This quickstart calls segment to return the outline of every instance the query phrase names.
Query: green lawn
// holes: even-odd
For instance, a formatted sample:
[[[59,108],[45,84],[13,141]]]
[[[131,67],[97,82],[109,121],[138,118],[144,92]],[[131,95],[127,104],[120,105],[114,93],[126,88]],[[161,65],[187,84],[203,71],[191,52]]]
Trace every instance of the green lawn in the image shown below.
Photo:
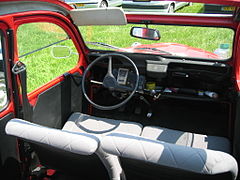
[[[163,26],[151,25],[148,27],[158,29],[161,34],[161,40],[157,43],[166,42],[174,42],[188,45],[194,47],[200,48],[212,52],[217,48],[220,43],[231,42],[233,37],[233,31],[228,29],[218,28],[191,27],[177,26]],[[72,54],[69,58],[57,59],[51,55],[51,47],[45,49],[19,59],[27,65],[28,81],[28,92],[29,92],[44,84],[69,70],[76,65],[78,58],[77,54]],[[65,38],[67,35],[58,27],[52,27],[48,24],[35,23],[37,24],[23,25],[18,31],[18,40],[19,54],[21,55]],[[136,26],[145,26],[143,25],[134,25],[130,24],[125,26],[95,26],[81,27],[80,30],[85,40],[85,41],[102,42],[119,47],[130,47],[132,43],[137,42],[144,44],[156,43],[156,41],[151,41],[133,38],[129,34],[131,27]],[[202,12],[203,6],[195,3],[191,6],[185,7],[178,11],[183,13],[190,12]],[[57,44],[71,47],[72,50],[76,52],[71,40],[70,40]],[[91,48],[95,48],[105,49],[103,47],[89,46]]]
[[[116,46],[121,48],[130,47],[134,42],[138,42],[142,44],[163,43],[163,42],[167,43],[171,42],[172,43],[178,43],[201,49],[212,52],[218,48],[219,44],[227,42],[231,44],[233,37],[233,31],[229,29],[219,28],[199,27],[181,26],[151,25],[148,27],[151,28],[158,29],[161,35],[160,41],[153,41],[134,38],[129,35],[131,27],[135,26],[139,26],[146,27],[143,25],[129,25],[125,26],[101,26],[81,27],[80,29],[82,33],[85,40],[92,42],[102,42]],[[99,49],[104,49],[104,48],[91,45],[90,48]]]
[[[188,6],[185,7],[177,11],[177,13],[203,13],[203,4],[201,3],[193,3],[192,5]]]
[[[20,58],[21,61],[25,63],[27,67],[28,85],[28,92],[30,92],[38,87],[39,87],[53,79],[63,74],[72,68],[77,64],[78,59],[78,55],[73,53],[70,57],[66,58],[57,59],[53,57],[51,53],[53,47],[49,47],[42,50],[35,52],[30,55]],[[18,31],[18,39],[19,55],[22,55],[26,53],[40,48],[66,38],[67,36],[65,32],[61,31],[60,27],[53,26],[52,24],[40,23],[35,23],[31,24],[22,25]],[[75,52],[76,52],[75,48],[71,40],[68,40],[58,44],[57,45],[67,46],[71,48]],[[46,24],[48,27],[46,28]]]
[[[138,42],[142,44],[150,44],[155,43],[170,42],[184,44],[193,47],[199,48],[208,51],[213,52],[222,43],[228,43],[232,44],[232,40],[234,35],[232,30],[228,29],[219,28],[199,27],[179,26],[153,25],[149,25],[149,29],[150,28],[158,29],[161,35],[161,40],[156,42],[157,41],[153,41],[138,39],[134,38],[129,35],[131,27],[136,26],[141,26],[145,27],[145,25],[132,25],[130,24],[126,26],[96,26],[80,27],[80,30],[86,42],[87,41],[98,42],[102,42],[123,48],[126,47],[130,47],[134,42]],[[203,4],[199,3],[193,3],[192,5],[184,7],[175,13],[203,13]],[[104,49],[91,45],[90,48],[99,49]]]

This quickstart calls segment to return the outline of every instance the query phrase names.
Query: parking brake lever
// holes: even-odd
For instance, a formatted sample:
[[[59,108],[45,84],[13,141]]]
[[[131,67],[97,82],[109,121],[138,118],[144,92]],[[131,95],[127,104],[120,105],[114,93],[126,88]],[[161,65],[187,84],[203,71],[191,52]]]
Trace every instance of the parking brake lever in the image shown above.
[[[151,118],[153,113],[152,112],[151,105],[146,99],[144,96],[140,96],[140,100],[141,100],[147,104],[148,108],[147,118]]]

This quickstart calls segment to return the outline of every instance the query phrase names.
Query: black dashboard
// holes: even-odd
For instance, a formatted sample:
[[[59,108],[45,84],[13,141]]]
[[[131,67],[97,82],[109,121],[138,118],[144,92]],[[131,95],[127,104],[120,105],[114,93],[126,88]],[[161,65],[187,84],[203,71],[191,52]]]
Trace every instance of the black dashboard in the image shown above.
[[[123,54],[130,58],[135,63],[138,68],[140,76],[139,88],[139,92],[143,92],[146,94],[150,94],[153,92],[161,93],[161,95],[174,96],[184,98],[198,98],[205,99],[212,98],[210,99],[226,98],[226,93],[228,89],[232,86],[231,79],[231,75],[232,71],[231,66],[224,63],[214,62],[207,62],[191,60],[166,58],[159,56],[154,55],[132,54]],[[115,69],[115,75],[118,76],[117,71],[122,68],[127,69],[128,80],[128,84],[134,83],[133,78],[132,66],[119,58],[113,60],[113,69]],[[108,65],[108,60],[106,59],[96,65],[97,66],[94,71],[95,77],[96,78],[102,79],[106,73]],[[89,63],[101,55],[102,54],[97,53],[93,53],[89,55]]]

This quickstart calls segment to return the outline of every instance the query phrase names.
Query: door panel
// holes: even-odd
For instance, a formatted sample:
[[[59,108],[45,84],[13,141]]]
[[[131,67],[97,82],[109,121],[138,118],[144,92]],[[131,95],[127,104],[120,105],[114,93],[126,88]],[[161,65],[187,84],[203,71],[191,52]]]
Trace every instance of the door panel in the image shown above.
[[[81,112],[82,107],[82,103],[81,76],[77,73],[73,75],[72,74],[68,74],[65,76],[63,81],[50,88],[39,95],[38,99],[34,108],[33,117],[33,122],[39,124],[46,126],[60,129],[61,128],[62,128],[67,119],[71,114],[73,112]]]
[[[18,155],[17,148],[17,139],[14,137],[6,135],[5,130],[5,126],[8,121],[14,117],[14,113],[10,113],[4,117],[3,116],[0,120],[0,140],[1,144],[0,149],[0,172],[2,177],[5,177],[5,179],[14,180],[19,180],[21,176],[20,159]]]
[[[70,20],[62,14],[55,12],[49,12],[44,15],[44,11],[37,15],[37,12],[25,11],[20,13],[4,15],[0,16],[0,33],[1,37],[0,50],[0,141],[2,146],[0,146],[0,176],[12,180],[17,180],[21,179],[24,169],[26,171],[28,166],[23,166],[22,157],[25,157],[24,148],[18,148],[23,144],[22,141],[5,134],[5,126],[8,121],[15,117],[22,118],[22,113],[19,111],[21,103],[21,98],[19,98],[21,92],[19,79],[11,73],[12,65],[24,57],[27,65],[29,67],[28,63],[39,63],[44,60],[48,60],[45,63],[50,63],[49,67],[54,67],[60,73],[38,84],[39,85],[29,90],[30,94],[29,99],[33,106],[33,121],[37,123],[57,128],[61,128],[61,127],[71,113],[77,111],[81,111],[81,103],[82,99],[80,81],[81,83],[80,68],[81,64],[79,63],[80,57],[84,60],[84,57],[80,56],[82,50],[79,45],[79,44],[83,43],[80,37],[78,29],[72,24]],[[25,24],[38,23],[41,22],[45,22],[59,26],[66,35],[65,37],[70,43],[66,41],[65,46],[71,46],[71,52],[74,57],[75,55],[75,61],[70,68],[62,68],[70,63],[64,60],[62,64],[60,64],[61,59],[55,59],[55,66],[50,66],[53,61],[53,57],[50,58],[40,53],[44,51],[49,44],[54,44],[56,39],[53,41],[40,47],[34,46],[39,44],[41,40],[50,40],[52,36],[50,32],[61,33],[58,29],[49,29],[48,25],[37,27],[36,30],[41,30],[43,31],[31,34],[31,29],[25,28],[22,34],[19,36],[17,32],[17,28]],[[42,65],[36,64],[31,66],[35,68],[33,74],[34,75],[38,75],[41,71],[45,71],[48,73],[39,77],[39,81],[41,81],[41,77],[48,77],[52,70],[46,68],[44,63]],[[20,37],[25,40],[22,43],[21,49],[17,50]],[[28,54],[36,50],[37,54],[29,58]],[[2,103],[5,99],[1,98],[1,94],[6,95],[7,99],[6,103]],[[31,42],[29,41],[34,37],[37,36],[38,38]],[[77,77],[69,74],[72,73],[78,73]],[[27,45],[34,49],[24,49]],[[42,33],[46,33],[41,37],[38,36]],[[19,52],[23,50],[23,55]],[[57,39],[61,36],[56,36]],[[63,76],[64,72],[67,74]]]

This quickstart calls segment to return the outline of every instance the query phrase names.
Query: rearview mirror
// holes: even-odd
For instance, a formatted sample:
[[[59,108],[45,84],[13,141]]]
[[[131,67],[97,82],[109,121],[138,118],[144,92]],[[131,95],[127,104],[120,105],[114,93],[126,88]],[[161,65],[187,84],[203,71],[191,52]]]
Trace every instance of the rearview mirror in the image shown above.
[[[53,46],[51,50],[51,53],[53,57],[59,59],[63,58],[67,58],[70,57],[71,53],[72,55],[72,50],[67,46]]]
[[[132,27],[130,34],[132,36],[138,38],[153,40],[160,40],[160,35],[159,31],[155,29],[151,29],[142,27]]]

